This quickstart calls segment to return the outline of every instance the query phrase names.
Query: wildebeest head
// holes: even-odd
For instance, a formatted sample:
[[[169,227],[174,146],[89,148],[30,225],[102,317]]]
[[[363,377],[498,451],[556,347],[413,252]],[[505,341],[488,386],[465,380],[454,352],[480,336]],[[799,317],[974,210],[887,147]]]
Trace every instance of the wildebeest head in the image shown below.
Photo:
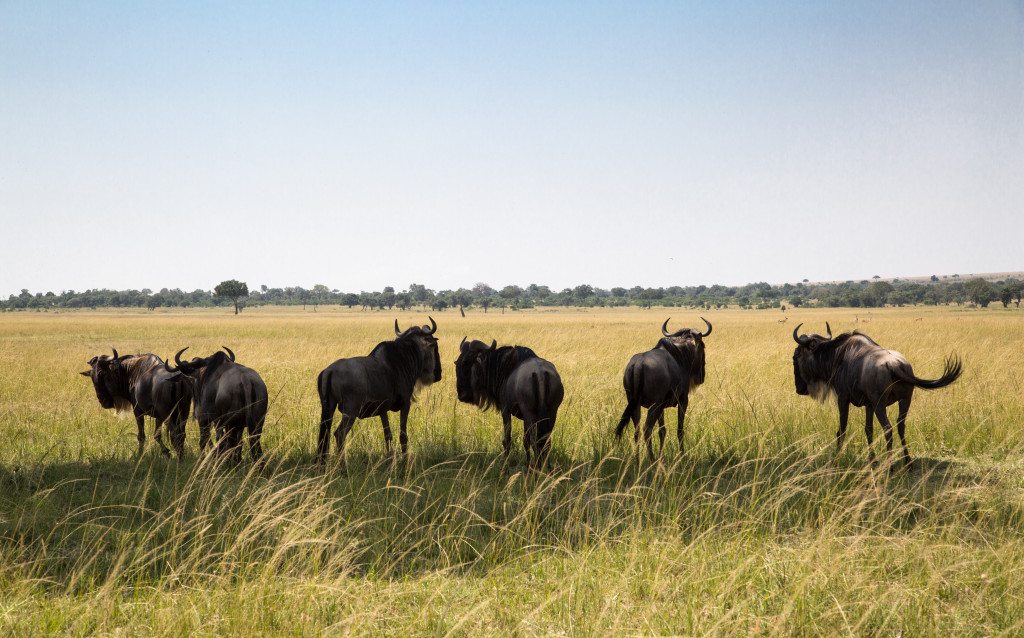
[[[707,332],[702,332],[689,328],[683,328],[671,333],[668,330],[669,317],[662,326],[663,340],[670,343],[683,353],[692,353],[692,364],[690,368],[691,381],[699,385],[705,381],[705,348],[703,339],[711,334],[713,327],[705,318],[701,317],[707,327]]]
[[[826,321],[826,335],[810,334],[801,335],[797,333],[803,324],[798,324],[794,329],[792,334],[797,346],[794,351],[793,358],[795,387],[798,395],[806,396],[811,394],[812,385],[816,395],[821,393],[817,391],[827,381],[819,374],[815,353],[820,346],[832,340],[832,332],[830,326]]]
[[[494,351],[498,348],[495,340],[490,346],[479,340],[468,342],[465,336],[460,345],[460,354],[455,363],[457,396],[460,402],[475,404],[481,404],[482,387],[484,374],[484,367],[481,355],[487,351]]]
[[[410,327],[404,331],[400,330],[397,317],[394,326],[397,339],[408,339],[415,343],[420,353],[421,365],[417,375],[417,384],[426,385],[442,380],[442,369],[438,346],[438,339],[433,336],[438,326],[432,317],[428,317],[431,325],[417,326]]]
[[[128,371],[122,363],[129,355],[120,356],[116,350],[112,348],[112,356],[102,355],[92,357],[88,362],[90,370],[80,372],[80,374],[91,378],[98,401],[104,409],[115,409],[120,412],[131,408],[130,399],[128,395]]]
[[[168,380],[177,381],[185,380],[194,381],[200,379],[205,371],[209,368],[214,367],[225,361],[235,362],[235,354],[225,346],[221,346],[227,354],[219,351],[208,357],[203,358],[195,357],[188,361],[182,361],[181,356],[189,347],[179,350],[174,357],[175,368],[172,368],[165,360],[163,369],[173,374]]]

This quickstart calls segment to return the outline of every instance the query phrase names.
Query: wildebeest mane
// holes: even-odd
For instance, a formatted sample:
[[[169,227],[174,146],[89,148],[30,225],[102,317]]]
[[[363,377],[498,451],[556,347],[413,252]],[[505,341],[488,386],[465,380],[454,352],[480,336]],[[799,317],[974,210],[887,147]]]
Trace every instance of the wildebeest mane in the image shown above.
[[[379,359],[396,375],[399,388],[411,394],[414,392],[424,362],[422,352],[416,343],[407,334],[392,340],[381,342],[374,347],[369,356]]]
[[[108,366],[107,372],[111,377],[116,391],[111,397],[115,411],[119,413],[132,410],[132,398],[134,394],[134,389],[140,377],[154,367],[162,364],[162,360],[154,354],[146,354],[142,355],[123,355],[117,358],[118,365],[116,369],[112,366]]]
[[[862,333],[856,331],[848,333],[842,333],[829,340],[821,342],[812,350],[813,369],[808,371],[814,377],[805,379],[814,397],[820,401],[824,401],[830,394],[835,392],[836,385],[844,385],[841,378],[846,368],[842,365],[844,359],[849,355],[858,354],[857,350],[865,347],[874,348],[881,348],[873,339]]]
[[[688,384],[692,375],[697,372],[697,383],[703,383],[705,376],[703,351],[695,341],[689,342],[682,346],[676,345],[670,338],[664,337],[657,342],[654,348],[660,348],[668,352],[684,372]],[[699,352],[701,359],[697,361]]]
[[[503,346],[494,350],[488,349],[480,352],[478,360],[482,374],[474,374],[471,378],[471,385],[476,404],[485,411],[498,403],[501,390],[510,375],[524,362],[538,356],[531,348],[523,346]]]

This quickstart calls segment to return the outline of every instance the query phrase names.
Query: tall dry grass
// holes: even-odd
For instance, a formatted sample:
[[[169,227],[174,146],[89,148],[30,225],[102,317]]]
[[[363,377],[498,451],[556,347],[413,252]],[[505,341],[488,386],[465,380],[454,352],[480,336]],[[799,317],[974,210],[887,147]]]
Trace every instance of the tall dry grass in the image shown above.
[[[630,354],[655,344],[666,311],[540,311],[437,316],[445,378],[422,394],[411,415],[409,462],[392,464],[384,456],[379,421],[359,421],[350,442],[347,473],[315,467],[316,372],[338,357],[364,353],[389,334],[393,314],[259,309],[235,317],[212,312],[0,315],[0,626],[4,634],[192,635],[196,634],[537,635],[1019,635],[1022,630],[1022,540],[1020,314],[998,310],[791,311],[784,326],[777,312],[711,312],[716,331],[708,340],[708,381],[691,400],[684,455],[675,448],[673,412],[665,457],[653,465],[611,435],[622,406],[621,371]],[[134,422],[100,410],[88,382],[74,373],[108,345],[166,355],[187,344],[201,353],[226,344],[265,377],[272,397],[264,443],[270,457],[266,469],[224,467],[195,457],[195,425],[189,424],[190,458],[182,462],[159,456],[154,446],[140,459],[135,456]],[[858,327],[909,357],[920,376],[937,376],[949,351],[963,355],[967,372],[951,389],[917,394],[908,427],[915,468],[894,474],[868,466],[860,420],[852,415],[847,450],[834,459],[835,408],[794,395],[791,373],[793,322],[848,330],[859,313]],[[455,403],[452,362],[463,334],[530,345],[560,368],[568,392],[555,433],[551,472],[525,475],[521,452],[508,472],[499,469],[500,418]],[[696,314],[672,309],[676,322],[698,325]],[[425,317],[406,313],[402,325]]]

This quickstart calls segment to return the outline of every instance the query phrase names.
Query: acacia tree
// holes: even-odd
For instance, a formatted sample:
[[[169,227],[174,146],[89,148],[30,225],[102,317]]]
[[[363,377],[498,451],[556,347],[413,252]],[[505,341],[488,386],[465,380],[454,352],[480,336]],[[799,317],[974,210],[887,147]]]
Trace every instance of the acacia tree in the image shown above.
[[[330,294],[330,290],[326,285],[320,284],[315,284],[312,289],[311,296],[314,307],[314,312],[316,312],[318,306],[326,301]]]
[[[229,299],[233,302],[236,316],[240,311],[239,299],[249,295],[247,284],[233,279],[224,281],[217,285],[214,291],[216,296],[222,298]]]
[[[967,283],[965,289],[971,301],[982,307],[987,307],[992,300],[996,299],[997,296],[995,287],[990,283],[980,278],[976,278]]]

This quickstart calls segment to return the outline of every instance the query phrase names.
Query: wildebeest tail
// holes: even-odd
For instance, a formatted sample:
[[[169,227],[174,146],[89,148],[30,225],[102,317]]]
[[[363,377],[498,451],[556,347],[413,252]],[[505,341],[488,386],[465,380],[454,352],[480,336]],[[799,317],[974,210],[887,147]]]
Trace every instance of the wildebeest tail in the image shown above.
[[[546,370],[544,374],[543,393],[538,373],[534,372],[531,376],[535,401],[534,412],[537,421],[539,422],[547,418],[547,398],[549,391],[549,375]]]
[[[929,390],[939,389],[948,386],[958,379],[962,373],[962,363],[958,356],[950,356],[946,358],[944,373],[940,378],[932,380],[921,379],[909,374],[903,379],[916,387]]]
[[[632,374],[630,387],[627,393],[627,405],[614,432],[617,438],[621,437],[632,415],[636,410],[642,396],[643,386],[643,376],[639,370],[639,366],[635,366],[630,370]]]
[[[329,379],[330,373],[329,369],[321,371],[317,379],[317,388],[319,397],[322,404],[329,393],[329,387],[330,383]]]

